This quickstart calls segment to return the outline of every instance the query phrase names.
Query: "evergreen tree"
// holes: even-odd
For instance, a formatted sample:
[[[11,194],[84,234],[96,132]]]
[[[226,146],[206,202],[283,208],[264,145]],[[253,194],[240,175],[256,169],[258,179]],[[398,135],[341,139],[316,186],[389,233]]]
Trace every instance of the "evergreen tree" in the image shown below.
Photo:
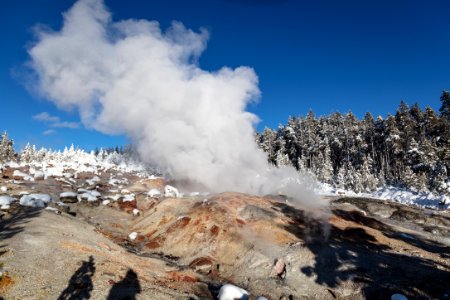
[[[443,91],[440,98],[441,104],[441,106],[439,110],[441,114],[441,116],[449,121],[450,121],[450,92],[448,91]]]
[[[15,157],[14,144],[13,140],[9,140],[8,135],[6,131],[4,131],[4,132],[1,139],[0,146],[0,162],[6,162],[15,160]]]

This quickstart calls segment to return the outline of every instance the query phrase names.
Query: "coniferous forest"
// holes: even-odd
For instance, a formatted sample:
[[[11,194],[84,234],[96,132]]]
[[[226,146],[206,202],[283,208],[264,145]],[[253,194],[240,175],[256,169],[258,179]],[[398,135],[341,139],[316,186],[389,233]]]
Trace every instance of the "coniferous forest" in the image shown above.
[[[267,128],[256,136],[259,146],[267,153],[269,162],[275,165],[291,165],[299,170],[303,170],[313,175],[320,181],[338,188],[354,190],[356,192],[370,192],[380,186],[391,185],[409,188],[414,191],[428,191],[450,194],[450,92],[444,91],[440,97],[441,107],[437,113],[429,106],[423,111],[417,103],[410,107],[402,100],[394,116],[389,114],[384,118],[379,116],[374,118],[369,111],[360,121],[351,111],[345,114],[337,113],[317,118],[311,110],[305,117],[290,117],[285,125],[280,125],[277,130]]]

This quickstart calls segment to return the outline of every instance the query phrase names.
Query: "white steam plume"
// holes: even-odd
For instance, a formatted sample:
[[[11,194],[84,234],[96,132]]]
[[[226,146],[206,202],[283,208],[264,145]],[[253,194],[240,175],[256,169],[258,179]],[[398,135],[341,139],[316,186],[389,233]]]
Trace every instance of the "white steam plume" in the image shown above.
[[[254,123],[258,120],[255,115],[245,111],[247,104],[259,96],[258,79],[253,69],[246,67],[231,69],[225,67],[215,72],[204,71],[197,64],[198,57],[206,47],[208,34],[204,29],[197,33],[185,28],[181,23],[174,22],[164,33],[155,21],[138,20],[112,21],[111,15],[101,0],[79,0],[64,16],[64,23],[61,31],[38,30],[37,43],[29,49],[31,65],[38,76],[38,86],[41,92],[59,107],[65,109],[77,108],[84,125],[105,133],[116,134],[126,133],[136,145],[143,160],[154,163],[177,179],[199,183],[213,192],[236,191],[257,194],[282,193],[297,199],[303,199],[306,206],[322,206],[306,186],[308,179],[291,168],[273,168],[267,163],[265,154],[258,148],[254,140]]]

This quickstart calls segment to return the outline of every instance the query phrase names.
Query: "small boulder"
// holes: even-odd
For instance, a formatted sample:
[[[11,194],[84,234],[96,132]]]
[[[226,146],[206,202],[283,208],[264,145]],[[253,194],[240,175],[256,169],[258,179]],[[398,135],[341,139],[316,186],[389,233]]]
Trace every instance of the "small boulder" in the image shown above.
[[[74,203],[78,202],[77,193],[73,192],[64,192],[60,194],[60,201],[64,203]]]
[[[284,279],[286,275],[286,264],[281,259],[277,259],[275,262],[273,270],[273,274],[278,277]]]
[[[177,188],[174,187],[169,185],[166,185],[164,189],[164,196],[168,198],[179,198],[181,196]]]
[[[52,199],[50,195],[46,194],[30,194],[28,195],[23,195],[20,199],[19,203],[23,206],[37,207],[42,208],[46,207],[48,203],[52,201]]]

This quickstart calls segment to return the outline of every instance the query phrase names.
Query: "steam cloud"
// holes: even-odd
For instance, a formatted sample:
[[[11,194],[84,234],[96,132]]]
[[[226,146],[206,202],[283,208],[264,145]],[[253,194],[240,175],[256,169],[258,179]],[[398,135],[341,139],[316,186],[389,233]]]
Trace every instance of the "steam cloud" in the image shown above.
[[[198,183],[213,192],[236,191],[257,194],[282,193],[297,199],[303,199],[302,204],[308,207],[320,207],[320,202],[306,185],[313,183],[308,177],[301,175],[291,167],[275,168],[268,164],[265,155],[257,146],[254,140],[254,124],[258,121],[255,115],[245,111],[247,104],[259,96],[258,79],[253,69],[246,67],[232,69],[225,67],[215,72],[209,72],[201,69],[196,61],[206,46],[208,34],[205,30],[195,32],[185,28],[182,23],[174,22],[167,31],[162,31],[157,21],[137,20],[112,21],[111,15],[101,0],[79,0],[64,16],[64,23],[61,31],[37,30],[37,41],[29,50],[32,69],[38,74],[38,89],[61,109],[78,109],[83,125],[108,134],[127,134],[136,145],[142,159],[158,166],[177,179]]]

